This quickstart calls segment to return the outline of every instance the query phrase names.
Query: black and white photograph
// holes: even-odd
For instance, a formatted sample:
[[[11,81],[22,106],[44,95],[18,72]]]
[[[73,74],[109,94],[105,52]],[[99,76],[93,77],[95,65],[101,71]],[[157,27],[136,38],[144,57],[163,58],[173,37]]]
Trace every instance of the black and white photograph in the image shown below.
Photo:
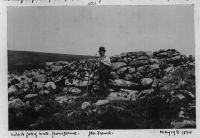
[[[195,64],[195,46],[194,5],[106,5],[102,6],[7,6],[7,54],[8,122],[8,131],[23,130],[118,130],[161,129],[196,129],[196,87]]]

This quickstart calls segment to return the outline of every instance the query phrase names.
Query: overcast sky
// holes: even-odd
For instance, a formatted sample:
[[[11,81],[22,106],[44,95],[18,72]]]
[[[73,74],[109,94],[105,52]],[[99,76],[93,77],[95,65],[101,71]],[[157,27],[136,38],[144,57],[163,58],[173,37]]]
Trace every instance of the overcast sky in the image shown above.
[[[72,54],[95,55],[97,52],[99,46],[105,46],[109,55],[119,54],[126,51],[137,51],[139,50],[150,51],[162,49],[174,48],[185,54],[190,54],[194,55],[194,25],[193,6],[97,6],[93,7],[83,6],[72,6],[68,7],[64,6],[59,6],[55,7],[8,7],[8,49],[11,50],[34,51],[57,53]]]

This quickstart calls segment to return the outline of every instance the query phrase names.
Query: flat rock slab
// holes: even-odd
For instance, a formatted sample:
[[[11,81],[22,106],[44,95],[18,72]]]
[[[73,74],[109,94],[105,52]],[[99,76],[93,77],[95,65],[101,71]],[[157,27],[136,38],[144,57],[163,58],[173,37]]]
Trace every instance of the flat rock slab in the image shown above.
[[[134,93],[135,92],[130,93],[126,92],[113,92],[109,94],[107,98],[108,100],[113,101],[124,101],[133,100],[136,94],[136,92]]]
[[[62,95],[64,96],[59,96],[55,98],[56,101],[61,104],[63,103],[67,103],[72,101],[73,100],[77,98],[77,96],[72,96]]]
[[[32,99],[39,96],[37,95],[39,94],[27,94],[25,97],[25,99]]]
[[[108,99],[102,99],[104,100],[99,100],[94,104],[98,106],[107,104],[111,101]]]

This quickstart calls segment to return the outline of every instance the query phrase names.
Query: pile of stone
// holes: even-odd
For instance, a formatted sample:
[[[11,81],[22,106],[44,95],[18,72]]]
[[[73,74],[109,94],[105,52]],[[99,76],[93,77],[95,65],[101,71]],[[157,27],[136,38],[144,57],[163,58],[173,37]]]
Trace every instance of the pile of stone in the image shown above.
[[[142,98],[154,92],[158,87],[163,89],[173,94],[176,89],[174,85],[172,90],[171,88],[174,83],[170,81],[170,87],[168,82],[166,82],[170,80],[170,75],[173,76],[175,72],[181,68],[186,68],[195,69],[195,63],[193,58],[183,55],[179,52],[174,49],[169,49],[167,50],[161,50],[153,52],[135,51],[137,52],[125,52],[115,56],[110,57],[112,63],[109,83],[110,89],[111,94],[107,98],[102,101],[97,101],[96,105],[102,105],[107,104],[111,101],[115,100],[131,100],[133,101],[139,98]],[[29,105],[32,100],[37,98],[41,96],[48,95],[62,94],[62,96],[54,98],[60,103],[63,103],[63,101],[70,101],[69,96],[64,95],[70,94],[75,95],[79,95],[85,92],[88,86],[89,91],[93,91],[98,90],[98,77],[97,68],[98,70],[96,59],[90,59],[84,60],[74,61],[70,63],[66,61],[48,62],[46,63],[46,67],[43,69],[38,69],[26,70],[21,74],[12,73],[8,73],[8,87],[9,105],[9,109],[15,109],[19,110]],[[173,95],[181,99],[190,98],[195,102],[195,96],[192,91],[188,91],[184,86],[188,84],[183,80],[179,86],[179,92]],[[195,82],[191,82],[195,86]]]

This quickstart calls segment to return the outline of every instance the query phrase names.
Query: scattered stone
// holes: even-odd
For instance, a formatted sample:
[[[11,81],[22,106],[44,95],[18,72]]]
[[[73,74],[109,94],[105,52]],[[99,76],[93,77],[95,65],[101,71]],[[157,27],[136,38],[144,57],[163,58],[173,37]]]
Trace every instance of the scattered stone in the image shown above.
[[[152,85],[153,88],[157,87],[159,83],[160,82],[156,79],[154,79]]]
[[[126,63],[122,62],[113,62],[115,63],[111,63],[111,67],[113,70],[117,70],[122,67],[126,66]]]
[[[104,100],[99,100],[94,104],[98,106],[107,104],[111,101],[107,99],[102,99]]]
[[[78,94],[81,93],[81,89],[74,87],[72,87],[72,89],[71,87],[69,91],[72,93]]]
[[[150,61],[148,60],[136,60],[138,59],[135,60],[130,62],[130,65],[136,67],[145,65],[150,64]]]
[[[17,88],[13,85],[9,87],[8,90],[8,95],[11,95],[17,91]]]
[[[51,92],[48,90],[41,90],[40,93],[42,95],[47,95]]]
[[[92,105],[88,102],[84,102],[81,106],[82,111],[83,110],[91,106]]]
[[[113,92],[109,94],[107,98],[108,100],[113,101],[129,101],[134,99],[133,95],[134,97],[136,93],[128,94],[130,93],[122,92]]]
[[[114,87],[128,88],[133,89],[138,89],[138,84],[130,81],[126,81],[121,79],[115,79],[117,80],[112,80],[110,85]]]
[[[190,92],[186,90],[182,90],[180,91],[185,97],[186,95],[187,99],[195,99],[195,95]]]
[[[46,66],[50,66],[53,65],[54,62],[46,62]]]
[[[17,98],[16,99],[12,99],[14,100],[8,102],[8,105],[9,109],[22,109],[25,105],[23,101],[21,99]]]
[[[66,103],[72,103],[74,99],[78,98],[75,96],[70,96],[64,95],[62,96],[57,96],[55,99],[57,102],[61,104]]]
[[[120,75],[121,74],[122,74],[126,71],[127,71],[128,68],[127,67],[123,67],[121,68],[116,72]]]
[[[167,73],[169,73],[169,72],[174,70],[174,67],[171,66],[163,70]]]
[[[114,55],[116,56],[112,56],[110,59],[112,63],[114,62],[118,62],[121,58],[121,56],[119,55]]]
[[[110,73],[111,79],[118,79],[119,78],[117,73],[113,71]]]
[[[173,57],[166,59],[166,61],[168,64],[171,63],[177,64],[181,62],[181,57],[180,56],[177,56]]]
[[[58,72],[62,70],[63,68],[63,66],[57,66],[53,65],[51,66],[52,72]]]
[[[137,70],[133,67],[129,67],[127,72],[130,74],[137,72],[135,71]]]
[[[180,111],[178,114],[179,119],[180,118],[184,118],[185,116],[184,115],[184,111]]]
[[[176,98],[178,98],[180,100],[184,99],[186,97],[182,94],[178,94],[177,96],[176,94]]]
[[[25,99],[32,99],[38,97],[38,94],[27,94],[25,97]]]
[[[56,89],[56,86],[54,82],[47,82],[45,86],[47,89],[54,89],[52,90]]]
[[[149,78],[145,78],[141,79],[141,84],[144,86],[149,86],[153,83],[153,79]]]
[[[124,79],[125,80],[129,81],[133,79],[133,75],[126,73],[125,72]]]

